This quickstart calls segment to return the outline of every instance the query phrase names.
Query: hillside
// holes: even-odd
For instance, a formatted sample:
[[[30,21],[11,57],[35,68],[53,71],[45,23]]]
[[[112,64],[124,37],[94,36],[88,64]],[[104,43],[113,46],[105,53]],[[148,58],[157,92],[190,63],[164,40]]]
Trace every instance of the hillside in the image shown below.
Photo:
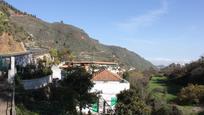
[[[128,50],[127,49],[115,46],[109,46],[102,44],[98,41],[89,37],[89,35],[83,30],[74,26],[62,23],[56,22],[57,23],[52,23],[46,22],[32,15],[26,14],[28,13],[23,13],[10,5],[4,2],[1,2],[0,6],[0,10],[9,16],[9,22],[13,25],[19,30],[21,34],[15,34],[16,30],[14,29],[12,30],[14,35],[14,38],[21,41],[23,40],[27,47],[39,47],[47,49],[53,48],[53,47],[58,49],[67,48],[73,52],[76,56],[76,60],[90,60],[111,61],[115,61],[120,62],[118,63],[126,68],[130,68],[133,67],[138,69],[141,70],[147,69],[154,66],[152,64],[137,54]]]
[[[13,40],[13,37],[7,33],[3,33],[0,37],[0,47],[1,45],[0,50],[0,54],[6,54],[13,53],[26,52],[26,51],[22,44]]]

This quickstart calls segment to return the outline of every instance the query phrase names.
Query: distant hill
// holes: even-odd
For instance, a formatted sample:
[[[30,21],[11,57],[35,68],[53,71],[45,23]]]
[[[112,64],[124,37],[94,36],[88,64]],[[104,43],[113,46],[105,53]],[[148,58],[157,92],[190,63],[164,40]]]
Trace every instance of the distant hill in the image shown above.
[[[165,65],[157,65],[157,67],[156,65],[157,69],[162,69],[166,67]]]
[[[93,39],[83,30],[77,27],[60,22],[52,23],[46,22],[32,15],[22,12],[10,5],[5,2],[0,1],[0,10],[9,16],[9,21],[12,26],[13,29],[11,30],[14,35],[14,38],[16,38],[16,40],[23,41],[26,45],[28,47],[39,47],[47,49],[54,48],[60,49],[65,48],[67,48],[73,52],[76,56],[76,60],[91,60],[110,61],[114,61],[119,62],[120,65],[126,68],[131,68],[133,67],[139,70],[144,70],[154,66],[148,61],[143,58],[137,54],[128,50],[127,49],[116,46],[110,46],[102,44],[97,40]]]

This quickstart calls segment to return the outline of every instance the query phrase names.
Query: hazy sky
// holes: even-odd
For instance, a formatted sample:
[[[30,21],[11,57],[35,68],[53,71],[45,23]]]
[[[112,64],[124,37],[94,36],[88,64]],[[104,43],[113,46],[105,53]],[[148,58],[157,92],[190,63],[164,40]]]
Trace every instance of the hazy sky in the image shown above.
[[[77,26],[83,29],[92,37],[105,44],[116,45],[122,46],[139,54],[143,57],[151,61],[155,64],[166,64],[173,61],[176,62],[184,62],[197,59],[204,53],[204,0],[5,0],[10,3],[15,7],[23,11],[33,14],[42,19],[50,22],[54,22],[63,20],[65,23]]]

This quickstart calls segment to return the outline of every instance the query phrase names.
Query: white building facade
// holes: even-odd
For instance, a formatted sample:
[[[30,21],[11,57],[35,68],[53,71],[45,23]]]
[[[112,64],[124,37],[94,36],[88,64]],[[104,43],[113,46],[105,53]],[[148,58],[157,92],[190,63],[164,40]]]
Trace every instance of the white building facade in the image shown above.
[[[91,90],[91,92],[100,92],[100,98],[97,107],[98,107],[97,111],[92,108],[92,112],[99,113],[103,113],[107,114],[110,113],[114,113],[115,107],[115,106],[117,103],[117,93],[118,95],[121,91],[130,89],[130,85],[129,82],[123,79],[118,75],[111,72],[107,70],[103,70],[94,75],[92,81],[93,79],[94,85],[94,86]]]

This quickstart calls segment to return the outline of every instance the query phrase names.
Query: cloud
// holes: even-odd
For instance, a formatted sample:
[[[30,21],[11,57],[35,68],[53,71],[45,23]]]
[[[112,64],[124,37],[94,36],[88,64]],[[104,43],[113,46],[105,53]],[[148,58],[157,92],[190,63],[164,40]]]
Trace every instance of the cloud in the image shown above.
[[[161,7],[157,9],[151,10],[148,12],[142,15],[131,18],[123,22],[118,23],[117,25],[121,28],[126,30],[131,31],[137,30],[142,27],[146,27],[151,25],[163,15],[167,13],[168,7],[168,5],[167,0],[162,0],[161,3]]]

